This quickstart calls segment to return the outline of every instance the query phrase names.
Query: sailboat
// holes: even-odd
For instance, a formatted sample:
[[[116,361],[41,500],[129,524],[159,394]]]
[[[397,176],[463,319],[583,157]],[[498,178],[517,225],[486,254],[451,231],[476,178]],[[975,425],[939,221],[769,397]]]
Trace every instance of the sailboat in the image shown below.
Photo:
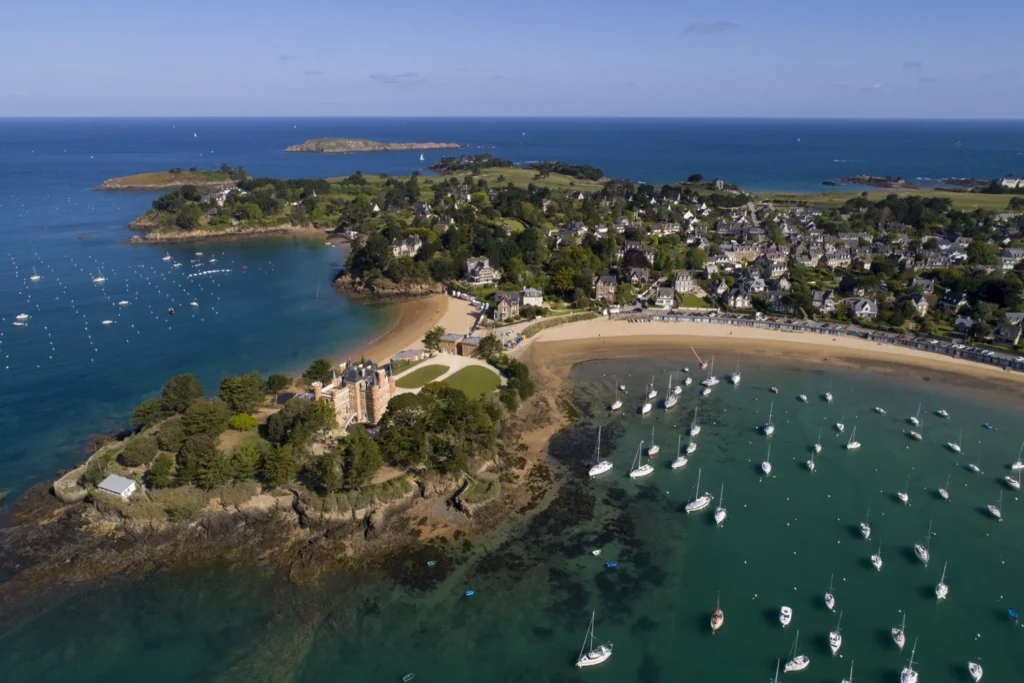
[[[821,430],[819,429],[818,437],[816,442],[812,448],[812,453],[820,453],[822,449],[821,442],[820,443]]]
[[[651,412],[653,406],[651,402],[647,401],[642,405],[641,410],[641,415],[645,415]]]
[[[870,519],[870,505],[867,511],[867,515],[865,521],[860,522],[860,532],[864,540],[869,540],[871,533],[871,528],[869,523]]]
[[[166,261],[171,261],[172,259],[171,254],[170,256],[169,252],[165,252],[165,254],[161,259],[161,260]]]
[[[692,455],[697,449],[697,445],[695,441],[690,441],[687,446],[685,452],[687,456]]]
[[[962,444],[962,427],[960,430],[959,440],[956,442],[947,442],[947,448],[955,453],[961,453],[962,451],[961,442]]]
[[[652,400],[656,397],[658,392],[654,387],[654,378],[652,375],[652,381],[650,385],[649,390],[647,394],[647,399]]]
[[[669,377],[668,386],[664,402],[664,406],[666,410],[675,406],[678,401],[678,397],[672,390],[672,377],[670,373]]]
[[[920,418],[921,404],[919,404],[917,412],[915,415],[908,418],[909,423],[914,426],[920,426]]]
[[[844,680],[840,683],[853,683],[853,673],[854,663],[855,662],[851,661],[851,666],[849,676],[847,679],[842,679]]]
[[[773,683],[778,683],[778,676],[780,665],[780,661],[781,660],[777,659],[777,666]]]
[[[927,566],[930,560],[930,542],[932,534],[932,523],[930,522],[926,539],[926,543],[923,545],[918,543],[914,545],[914,552],[918,559]]]
[[[106,280],[105,276],[103,276],[102,271],[98,269],[98,274],[92,278],[92,283],[104,283]]]
[[[677,456],[671,464],[671,469],[677,469],[682,467],[686,465],[688,461],[688,458],[680,453],[681,445],[681,436],[679,436],[677,444]]]
[[[791,607],[787,606],[781,606],[779,614],[779,621],[783,627],[787,627],[791,623],[793,615],[793,611]]]
[[[806,465],[809,471],[815,472],[816,466],[814,461],[815,451],[812,450],[811,458],[807,461]]]
[[[1015,471],[1024,470],[1024,460],[1022,460],[1022,455],[1024,455],[1024,443],[1022,443],[1021,449],[1019,452],[1017,461],[1011,465],[1011,470]]]
[[[923,421],[918,420],[918,423],[920,431],[911,430],[909,433],[910,437],[914,440],[920,441],[923,440]]]
[[[1006,475],[1003,480],[1006,485],[1012,489],[1017,490],[1021,490],[1021,484],[1019,480],[1010,475]]]
[[[714,357],[712,357],[711,362],[710,368],[708,372],[707,378],[700,383],[708,388],[715,386],[721,382],[714,374]]]
[[[948,596],[949,588],[945,582],[946,572],[948,561],[944,565],[940,581],[935,588],[936,600],[943,600]]]
[[[714,519],[716,524],[720,524],[724,522],[727,516],[727,511],[724,505],[724,483],[723,483],[720,490],[719,504],[714,511]]]
[[[883,408],[879,406],[874,406],[874,411],[879,414],[884,415],[886,414],[886,410]]]
[[[830,582],[828,590],[825,594],[824,598],[825,606],[830,610],[834,610],[835,604],[835,598],[832,592],[832,590],[834,575],[830,577]]]
[[[981,681],[983,675],[983,671],[982,666],[974,662],[968,662],[968,671],[973,681],[977,682]]]
[[[901,652],[905,645],[906,639],[905,630],[906,614],[904,611],[902,622],[900,627],[895,627],[891,629],[891,635]]]
[[[763,432],[766,436],[770,436],[775,432],[775,427],[772,421],[773,405],[773,401],[770,406],[770,410],[768,419],[767,423],[763,427]]]
[[[908,473],[906,480],[905,486],[903,490],[897,492],[897,496],[902,503],[906,505],[909,504],[909,495],[908,491],[909,487],[909,475]]]
[[[710,623],[711,629],[714,634],[716,632],[721,628],[724,623],[724,614],[720,607],[720,595],[716,597],[716,608],[711,618]]]
[[[589,470],[589,476],[592,477],[598,476],[607,472],[613,468],[613,464],[609,461],[605,460],[601,460],[600,455],[601,433],[601,426],[599,428],[597,443],[595,450],[595,456],[596,462]]]
[[[947,481],[944,487],[939,487],[938,492],[939,496],[944,500],[948,501],[950,498],[948,490],[950,480],[950,476],[947,474]]]
[[[737,362],[737,366],[735,372],[729,376],[729,381],[734,385],[738,385],[741,381],[741,376],[739,366],[739,362]]]
[[[660,447],[654,440],[654,426],[652,425],[651,445],[648,449],[647,453],[648,457],[652,457],[657,455],[660,451]]]
[[[612,643],[606,643],[599,645],[596,649],[594,646],[594,632],[596,612],[593,612],[591,620],[576,664],[577,668],[583,668],[598,665],[608,660],[612,654]]]
[[[702,494],[699,492],[700,484],[701,471],[699,468],[697,484],[695,488],[694,498],[685,505],[685,511],[688,513],[696,512],[704,509],[710,505],[711,501],[711,496],[706,493]]]
[[[917,640],[915,640],[910,659],[907,666],[901,672],[900,683],[918,683],[918,673],[913,668],[913,661],[916,648]]]
[[[1002,491],[1000,491],[998,502],[996,505],[990,504],[987,507],[990,514],[998,520],[1002,521],[1001,505],[1002,501]]]
[[[975,473],[981,473],[980,462],[984,451],[979,450],[977,460],[979,461],[976,463],[969,463],[968,466],[969,470]]]
[[[883,563],[881,553],[881,543],[879,542],[878,552],[870,557],[871,564],[874,566],[877,571],[880,571]]]
[[[844,418],[845,413],[843,413],[840,420],[834,426],[839,433],[843,433],[845,429]]]
[[[696,437],[701,431],[701,426],[697,422],[697,409],[695,405],[694,413],[689,435],[692,437]]]
[[[841,624],[842,613],[841,611],[836,627],[829,635],[829,644],[832,655],[835,656],[838,652],[842,645],[842,638],[840,626]]]
[[[861,443],[855,439],[856,431],[856,424],[853,429],[849,440],[846,446],[846,450],[856,450],[861,447]]]
[[[419,159],[420,162],[425,161],[424,155],[421,152]]]
[[[30,281],[38,281],[42,278],[41,277],[37,272],[34,266],[32,270],[32,275],[29,277]]]
[[[833,396],[831,392],[826,392],[823,397],[825,401],[829,403],[833,402]]]
[[[761,467],[762,472],[766,475],[771,475],[770,450],[770,444],[769,444],[767,457],[766,461],[762,462]]]
[[[640,464],[643,447],[643,442],[641,442],[636,453],[629,476],[632,478],[638,478],[650,475],[654,472],[654,468],[649,463]]]
[[[943,418],[949,418],[950,416],[949,412],[947,410],[943,409],[935,410],[935,414]]]
[[[793,646],[791,653],[791,657],[783,668],[785,673],[800,671],[806,669],[809,665],[810,661],[809,656],[798,654],[798,645],[799,631],[797,631]]]
[[[612,411],[616,411],[620,409],[624,403],[619,399],[618,394],[619,389],[616,385],[615,392],[615,399],[613,403],[608,407]]]

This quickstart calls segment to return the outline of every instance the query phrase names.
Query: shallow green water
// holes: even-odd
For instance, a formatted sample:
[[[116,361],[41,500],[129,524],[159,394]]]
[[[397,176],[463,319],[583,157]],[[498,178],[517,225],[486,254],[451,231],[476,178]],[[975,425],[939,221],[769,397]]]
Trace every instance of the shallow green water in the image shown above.
[[[152,681],[200,680],[395,681],[412,671],[416,681],[768,681],[800,630],[801,650],[812,659],[808,670],[787,677],[816,683],[842,679],[856,659],[856,681],[896,681],[915,637],[922,683],[967,681],[966,661],[982,662],[986,681],[1024,681],[1024,629],[1012,626],[1005,609],[1023,608],[1024,512],[1016,493],[1005,489],[1002,524],[989,517],[984,506],[995,502],[1023,436],[1019,409],[950,392],[946,387],[845,372],[818,372],[744,363],[742,384],[735,388],[723,382],[709,398],[698,398],[696,382],[668,413],[660,407],[669,370],[679,372],[680,360],[593,362],[576,368],[577,393],[586,421],[554,439],[551,452],[573,475],[550,509],[504,539],[485,539],[428,569],[416,558],[416,583],[339,577],[315,589],[295,588],[254,572],[224,571],[113,582],[48,608],[30,621],[4,624],[0,636],[0,681],[122,680],[126,661]],[[604,666],[580,672],[573,667],[592,610],[597,610],[597,636],[615,642],[615,655]],[[701,489],[717,495],[723,482],[729,519],[716,529],[710,511],[688,516],[681,511],[695,484],[701,467]],[[653,476],[635,483],[627,475],[639,440],[649,441],[652,423],[662,450]],[[670,471],[676,439],[700,404],[699,449],[684,470]],[[604,425],[604,445],[616,468],[596,482],[585,477],[599,423]],[[773,477],[759,474],[769,440],[757,432],[773,399],[776,434],[771,438]],[[655,373],[660,405],[645,419],[634,413],[650,375]],[[932,561],[927,569],[912,556],[911,545],[923,539],[933,521]],[[841,609],[844,643],[839,657],[830,657],[826,639]],[[608,415],[615,376],[629,388],[622,414]],[[903,433],[921,402],[926,439],[914,443]],[[901,655],[888,636],[900,620],[907,611],[908,650]],[[712,637],[707,624],[719,591],[726,618],[721,634]],[[937,604],[933,589],[947,560],[950,598]],[[804,466],[820,427],[824,447],[813,475]],[[871,505],[872,542],[864,542],[856,529]],[[793,625],[783,630],[776,615],[781,604],[794,607]],[[964,457],[943,448],[963,426]],[[841,449],[855,424],[862,449],[854,454]],[[884,567],[877,573],[868,562],[881,540]],[[836,614],[822,603],[833,573]],[[909,507],[894,498],[910,474]],[[950,476],[950,503],[935,493]],[[847,433],[837,437],[832,424],[843,419]],[[940,406],[952,414],[948,421],[931,415]],[[983,474],[966,470],[978,455]],[[836,396],[830,406],[819,397],[827,390]]]

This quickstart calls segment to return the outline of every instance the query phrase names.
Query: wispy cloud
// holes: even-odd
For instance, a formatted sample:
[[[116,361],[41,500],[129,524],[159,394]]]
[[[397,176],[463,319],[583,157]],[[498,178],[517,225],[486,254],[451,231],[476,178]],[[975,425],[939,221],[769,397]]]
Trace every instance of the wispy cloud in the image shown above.
[[[882,87],[882,83],[875,83],[861,87],[857,89],[862,92],[872,92],[880,90]]]
[[[302,73],[307,76],[319,76],[323,74],[323,72],[319,70],[311,69],[306,70]]]
[[[624,83],[624,87],[629,88],[634,88],[636,87],[636,83],[631,81]]]
[[[924,64],[922,61],[916,60],[908,60],[903,63],[902,67],[905,69],[912,70],[919,69],[923,68]]]
[[[295,59],[296,58],[292,55],[288,54],[283,54],[278,58],[282,61],[290,61]]]
[[[389,85],[410,86],[424,83],[424,80],[415,72],[404,72],[395,74],[375,73],[371,73],[369,77],[371,81]]]
[[[683,32],[686,34],[698,34],[703,35],[726,32],[738,28],[738,25],[727,20],[721,19],[708,22],[695,22],[691,23],[685,27]]]
[[[494,74],[491,79],[493,81],[502,81],[507,79],[501,74]]]
[[[919,84],[931,84],[939,82],[939,79],[934,77],[921,77],[917,80]]]

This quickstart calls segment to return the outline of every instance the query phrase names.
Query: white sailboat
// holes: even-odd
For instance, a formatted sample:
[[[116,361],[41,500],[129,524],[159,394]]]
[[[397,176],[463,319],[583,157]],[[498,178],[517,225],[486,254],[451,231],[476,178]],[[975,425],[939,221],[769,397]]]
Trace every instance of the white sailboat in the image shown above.
[[[861,447],[861,443],[855,439],[856,431],[856,424],[853,429],[849,440],[846,446],[846,450],[856,450]]]
[[[919,560],[927,566],[930,561],[930,542],[932,534],[932,524],[930,521],[925,544],[918,543],[914,545],[914,553]]]
[[[767,436],[771,436],[775,431],[775,427],[772,421],[773,405],[773,401],[770,405],[770,410],[767,423],[762,427],[763,433]]]
[[[870,505],[867,511],[867,515],[865,521],[860,522],[860,532],[864,540],[869,540],[871,535],[870,518]]]
[[[767,457],[765,461],[761,463],[761,469],[764,475],[770,475],[772,468],[770,461],[770,444],[769,444]]]
[[[968,464],[968,469],[975,473],[981,473],[980,463],[983,453],[979,449],[976,463],[973,462]]]
[[[1001,505],[1002,503],[1002,491],[1000,491],[998,502],[996,505],[990,504],[987,507],[990,514],[995,518],[1000,521],[1002,521]]]
[[[419,159],[420,162],[425,161],[424,156],[421,152]]]
[[[18,321],[24,321],[30,319],[30,315],[26,313],[20,313],[15,316],[15,320]]]
[[[695,405],[693,418],[689,434],[691,437],[695,437],[700,434],[701,430],[701,426],[697,422],[697,409]]]
[[[784,672],[789,673],[804,670],[809,666],[810,661],[809,657],[798,653],[798,645],[799,631],[797,631],[790,658],[784,667]]]
[[[657,391],[654,386],[654,378],[652,375],[652,381],[649,387],[649,390],[647,394],[647,399],[652,400],[657,397]]]
[[[688,463],[688,458],[680,453],[681,445],[681,436],[679,436],[677,444],[677,456],[671,464],[671,469],[676,469],[680,468],[684,466]]]
[[[716,608],[711,618],[710,623],[711,629],[713,634],[719,630],[724,623],[724,613],[720,607],[720,595],[716,597]]]
[[[910,659],[907,666],[901,672],[900,683],[918,683],[918,673],[913,668],[913,661],[916,648],[917,640],[915,640]]]
[[[664,402],[664,406],[666,410],[675,406],[678,401],[678,397],[672,390],[672,374],[669,375],[668,385]]]
[[[42,278],[41,277],[37,272],[34,266],[32,270],[32,275],[29,277],[30,281],[38,281]]]
[[[839,433],[844,433],[845,429],[844,419],[845,413],[843,413],[840,420],[834,426]]]
[[[727,511],[724,505],[724,482],[720,489],[719,504],[713,512],[715,524],[722,524],[725,520],[727,516]]]
[[[589,468],[589,476],[592,477],[598,476],[607,472],[613,468],[613,464],[609,461],[600,459],[601,431],[601,426],[599,429],[597,443],[595,450],[595,464]]]
[[[833,400],[833,396],[831,392],[826,392],[824,395],[824,400],[830,404]]]
[[[944,409],[940,409],[935,411],[936,415],[937,415],[943,418],[949,418],[950,416],[949,412]]]
[[[909,504],[909,475],[908,473],[906,480],[905,486],[903,490],[897,492],[897,496],[901,502],[905,505]]]
[[[705,387],[701,392],[701,397],[706,397],[711,394],[711,390],[712,391],[710,387]]]
[[[654,468],[648,463],[640,464],[642,455],[643,446],[643,442],[641,442],[637,450],[631,469],[629,476],[632,478],[639,478],[650,475],[654,472]]]
[[[686,387],[691,385],[693,381],[692,377],[687,376],[684,381],[683,383]]]
[[[803,403],[808,403],[808,398],[805,394],[801,394],[799,395],[798,396],[798,400]]]
[[[1021,490],[1021,484],[1019,480],[1010,475],[1006,475],[1003,480],[1006,485],[1012,489],[1017,490]]]
[[[877,571],[881,570],[883,563],[881,553],[881,543],[879,542],[878,552],[870,557],[871,564]]]
[[[968,672],[971,677],[976,683],[981,681],[983,674],[983,670],[980,664],[973,662],[968,662]]]
[[[814,460],[815,452],[816,451],[812,450],[811,458],[806,463],[807,469],[813,473],[816,469],[816,465]]]
[[[710,366],[707,377],[701,382],[702,385],[709,388],[715,386],[721,382],[714,374],[714,357],[712,357]]]
[[[904,611],[902,622],[900,627],[895,627],[891,629],[891,633],[893,640],[900,650],[904,648],[906,640],[905,630],[906,614]]]
[[[613,403],[608,407],[612,411],[616,411],[622,408],[623,402],[619,399],[618,394],[619,389],[616,385],[615,392],[615,399]]]
[[[912,439],[918,441],[923,440],[923,421],[918,420],[918,425],[920,431],[910,430],[909,434]]]
[[[660,451],[660,447],[654,440],[654,426],[652,425],[651,445],[648,449],[647,453],[648,457],[652,457],[657,455]]]
[[[851,663],[850,672],[847,679],[843,679],[841,683],[853,683],[853,675],[854,663],[852,660]]]
[[[819,429],[817,440],[812,448],[813,453],[820,453],[822,449],[821,442],[820,443],[821,430]]]
[[[595,648],[594,645],[594,632],[596,612],[593,612],[591,620],[576,664],[577,668],[583,668],[598,665],[608,660],[612,654],[612,643],[604,643]]]
[[[645,415],[651,412],[653,406],[651,402],[647,401],[642,405],[641,410],[641,415]]]
[[[170,256],[169,252],[165,252],[165,254],[161,259],[161,260],[166,261],[171,261],[172,259],[171,254]]]
[[[962,447],[961,445],[962,441],[962,429],[961,427],[960,432],[959,440],[956,442],[947,442],[947,448],[951,451],[955,453],[962,453]]]
[[[737,366],[735,371],[729,376],[729,380],[731,384],[736,385],[740,384],[741,380],[741,375],[739,367],[739,363],[737,360]]]
[[[783,627],[787,627],[791,623],[793,615],[793,611],[791,607],[787,606],[781,606],[779,613],[779,619],[780,623]]]
[[[831,575],[829,587],[824,597],[824,601],[826,606],[829,610],[834,610],[835,604],[835,598],[832,590],[834,575]]]
[[[944,565],[940,581],[935,588],[936,600],[943,600],[948,596],[949,588],[945,582],[946,572],[948,561]]]
[[[695,441],[690,441],[686,447],[685,452],[687,456],[692,455],[697,449],[697,445]]]
[[[879,406],[875,406],[874,409],[875,412],[882,415],[885,415],[886,413],[885,409]]]
[[[842,612],[841,611],[836,627],[829,635],[829,644],[832,655],[835,656],[838,652],[842,645],[842,638],[840,625],[841,625]]]
[[[92,278],[92,283],[104,283],[106,280],[105,276],[103,276],[102,271],[98,268],[98,274]]]
[[[699,489],[700,485],[701,470],[699,468],[698,473],[698,478],[694,494],[694,498],[685,505],[685,511],[688,513],[696,512],[704,509],[710,505],[711,501],[711,497],[708,493],[701,494]]]
[[[908,418],[908,422],[915,427],[920,425],[920,418],[921,404],[920,404],[915,415]]]
[[[1022,456],[1024,456],[1024,443],[1022,443],[1021,449],[1019,452],[1017,461],[1011,465],[1011,470],[1015,471],[1024,470],[1024,460],[1022,460]]]

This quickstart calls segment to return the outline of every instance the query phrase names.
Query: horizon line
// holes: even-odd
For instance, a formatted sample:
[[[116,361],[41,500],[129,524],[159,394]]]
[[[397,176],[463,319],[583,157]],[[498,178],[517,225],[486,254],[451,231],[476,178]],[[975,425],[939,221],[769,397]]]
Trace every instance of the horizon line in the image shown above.
[[[842,116],[770,116],[716,115],[702,116],[680,115],[497,115],[427,115],[415,114],[321,115],[301,115],[199,114],[177,115],[149,114],[125,115],[0,115],[0,121],[69,120],[164,120],[199,119],[308,120],[411,119],[436,120],[471,119],[514,120],[627,120],[758,121],[877,121],[984,122],[1024,122],[1024,117],[938,117],[916,116],[866,116],[862,117]]]

